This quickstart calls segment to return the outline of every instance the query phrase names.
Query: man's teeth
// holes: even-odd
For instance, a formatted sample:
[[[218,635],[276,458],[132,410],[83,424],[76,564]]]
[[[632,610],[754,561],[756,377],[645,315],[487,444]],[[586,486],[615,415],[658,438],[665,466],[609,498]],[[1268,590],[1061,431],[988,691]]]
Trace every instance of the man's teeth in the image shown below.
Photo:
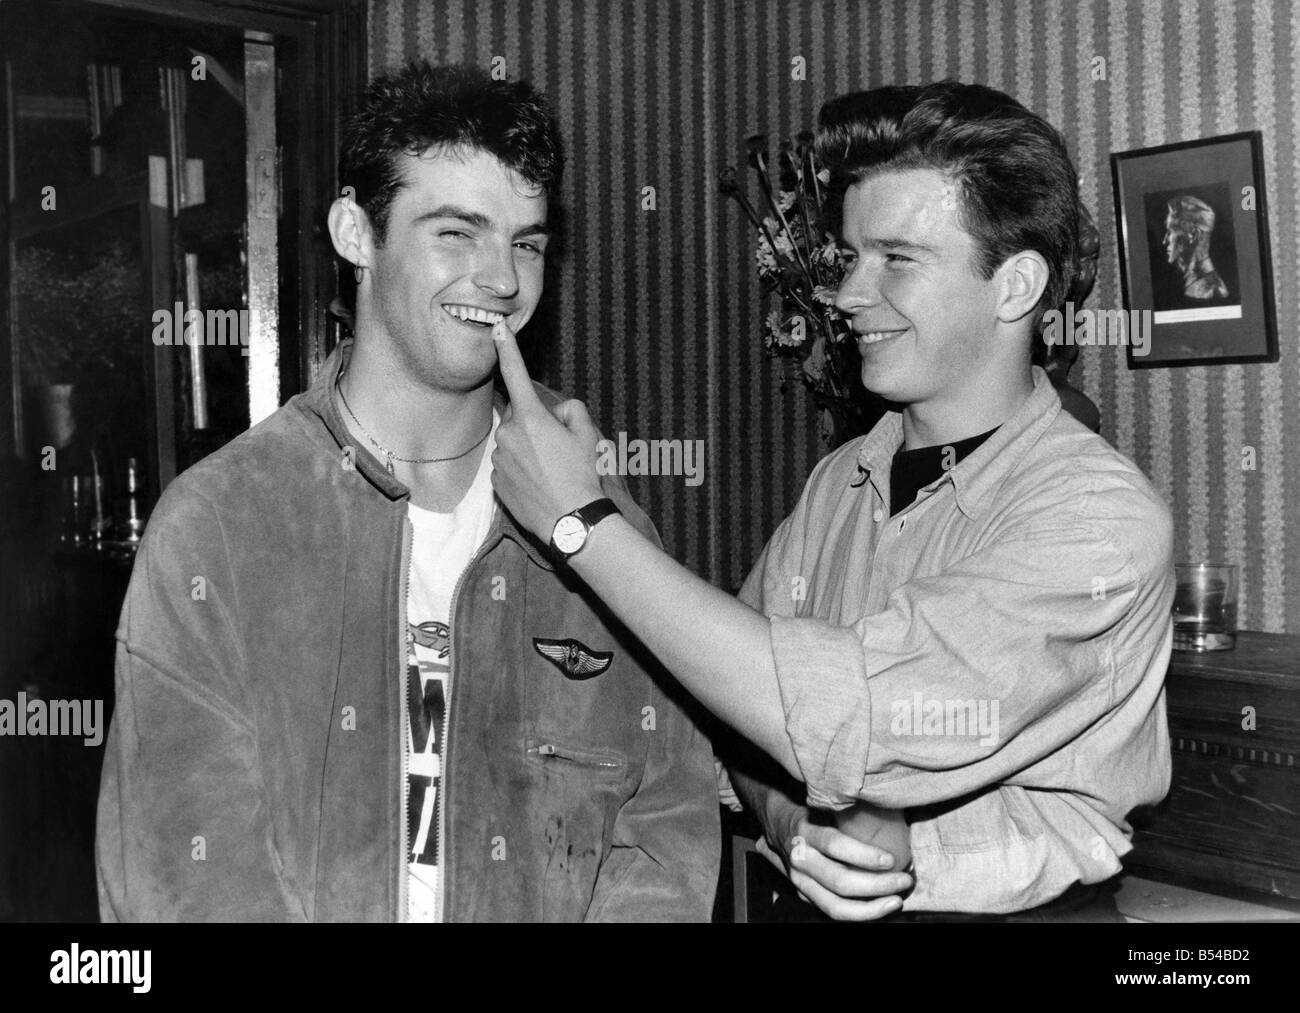
[[[892,330],[894,331],[880,331],[864,333],[859,336],[859,341],[864,344],[869,344],[881,341],[888,337],[892,337],[902,331]]]
[[[474,322],[492,326],[505,319],[505,314],[484,310],[473,306],[450,304],[444,304],[443,309],[450,314],[464,321]]]

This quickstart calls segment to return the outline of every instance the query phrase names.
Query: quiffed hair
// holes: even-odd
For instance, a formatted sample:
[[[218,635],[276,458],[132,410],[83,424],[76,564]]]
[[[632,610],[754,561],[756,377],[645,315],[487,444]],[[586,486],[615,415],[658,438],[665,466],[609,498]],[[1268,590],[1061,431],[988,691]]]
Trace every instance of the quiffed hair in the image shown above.
[[[1050,276],[1037,308],[1037,316],[1063,303],[1077,270],[1079,222],[1077,175],[1059,131],[1008,95],[985,86],[943,81],[923,86],[894,86],[841,96],[822,106],[816,142],[816,158],[831,171],[832,221],[839,224],[844,193],[851,186],[885,170],[933,169],[949,177],[958,188],[961,223],[977,244],[976,271],[987,280],[1010,255],[1027,249],[1040,253],[1047,262]]]
[[[400,70],[372,81],[361,97],[359,108],[345,124],[339,170],[340,186],[352,186],[356,203],[366,211],[381,245],[385,241],[392,203],[404,184],[399,155],[418,156],[433,148],[480,150],[493,155],[531,185],[543,188],[551,198],[556,197],[565,159],[559,133],[544,97],[527,83],[495,80],[482,68],[460,65],[432,66],[426,61],[412,61]]]

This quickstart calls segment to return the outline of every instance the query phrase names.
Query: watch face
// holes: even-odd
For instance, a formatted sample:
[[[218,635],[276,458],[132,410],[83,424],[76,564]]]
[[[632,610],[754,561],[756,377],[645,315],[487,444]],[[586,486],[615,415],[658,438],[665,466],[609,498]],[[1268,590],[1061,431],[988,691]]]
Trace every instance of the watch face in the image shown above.
[[[565,515],[558,520],[553,530],[552,540],[559,550],[567,554],[571,554],[579,550],[585,542],[588,528],[579,518],[570,515]]]

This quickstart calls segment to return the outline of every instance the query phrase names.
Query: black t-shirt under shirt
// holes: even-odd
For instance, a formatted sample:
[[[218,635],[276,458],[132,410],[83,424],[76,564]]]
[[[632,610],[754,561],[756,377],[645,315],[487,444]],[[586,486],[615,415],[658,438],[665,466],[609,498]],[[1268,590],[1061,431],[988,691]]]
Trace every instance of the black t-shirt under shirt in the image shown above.
[[[890,475],[890,494],[891,516],[895,515],[913,502],[921,489],[943,475],[944,471],[950,469],[976,449],[996,431],[997,426],[993,430],[955,442],[909,450],[899,449],[893,457]],[[946,448],[951,448],[951,453],[945,455]]]

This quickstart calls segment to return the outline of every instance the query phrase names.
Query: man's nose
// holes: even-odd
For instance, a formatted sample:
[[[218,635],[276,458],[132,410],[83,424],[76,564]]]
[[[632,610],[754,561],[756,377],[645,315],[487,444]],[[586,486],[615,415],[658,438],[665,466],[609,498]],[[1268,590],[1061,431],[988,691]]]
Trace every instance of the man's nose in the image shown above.
[[[882,301],[878,281],[878,271],[872,268],[863,261],[859,261],[843,279],[836,293],[834,304],[842,313],[851,316],[863,309],[874,307]]]
[[[512,248],[508,247],[503,251],[495,247],[483,251],[472,279],[477,286],[490,292],[498,298],[510,298],[517,294],[519,287]]]

